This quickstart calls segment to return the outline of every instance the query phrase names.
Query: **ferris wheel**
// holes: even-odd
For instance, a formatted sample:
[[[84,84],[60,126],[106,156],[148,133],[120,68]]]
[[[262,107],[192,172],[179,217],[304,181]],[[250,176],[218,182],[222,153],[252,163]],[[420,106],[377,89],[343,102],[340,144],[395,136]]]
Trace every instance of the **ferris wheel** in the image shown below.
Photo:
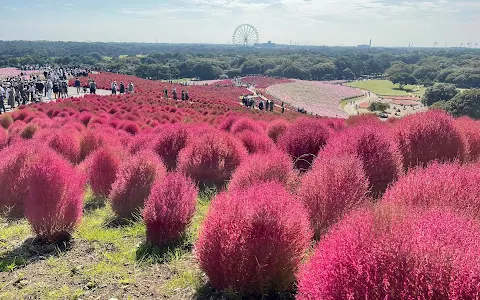
[[[257,29],[253,26],[249,24],[243,24],[238,26],[235,30],[233,34],[233,45],[252,46],[259,42],[259,35]]]

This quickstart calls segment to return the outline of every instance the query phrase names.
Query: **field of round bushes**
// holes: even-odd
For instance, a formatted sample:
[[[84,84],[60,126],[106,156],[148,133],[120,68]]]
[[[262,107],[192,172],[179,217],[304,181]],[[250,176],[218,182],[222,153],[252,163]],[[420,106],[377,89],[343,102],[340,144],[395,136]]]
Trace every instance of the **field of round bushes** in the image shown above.
[[[421,113],[391,122],[382,122],[372,116],[360,116],[347,119],[317,118],[292,114],[285,118],[279,113],[267,115],[248,111],[232,100],[231,108],[218,114],[211,113],[223,106],[209,103],[209,122],[201,118],[205,103],[180,103],[141,93],[127,96],[92,96],[24,107],[0,117],[0,214],[7,220],[26,218],[40,243],[67,242],[82,220],[85,190],[90,189],[99,199],[103,199],[120,220],[141,216],[146,227],[145,242],[162,248],[172,244],[182,237],[194,214],[199,193],[206,190],[216,191],[192,251],[201,269],[214,289],[251,297],[288,293],[299,299],[480,299],[480,122],[464,118],[455,119],[440,111]]]

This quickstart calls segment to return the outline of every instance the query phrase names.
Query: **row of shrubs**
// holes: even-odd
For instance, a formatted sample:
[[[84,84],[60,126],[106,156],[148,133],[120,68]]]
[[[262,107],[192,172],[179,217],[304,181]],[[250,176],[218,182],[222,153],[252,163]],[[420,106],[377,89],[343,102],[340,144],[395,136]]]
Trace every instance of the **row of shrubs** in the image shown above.
[[[409,299],[417,297],[431,299],[478,297],[478,241],[467,236],[479,236],[477,220],[480,212],[479,164],[480,142],[478,123],[469,119],[455,120],[440,112],[433,111],[385,124],[369,117],[354,118],[347,121],[332,119],[300,119],[293,124],[279,119],[266,125],[243,117],[228,117],[217,129],[204,125],[165,125],[131,135],[121,127],[90,126],[70,120],[57,127],[40,127],[33,123],[33,134],[25,135],[14,128],[4,132],[0,177],[2,214],[12,217],[25,216],[40,239],[50,243],[67,238],[79,223],[82,215],[84,187],[88,183],[96,195],[108,198],[113,210],[119,217],[127,218],[140,210],[147,228],[147,240],[154,245],[164,246],[179,238],[193,217],[199,187],[214,186],[220,189],[229,187],[214,198],[194,249],[200,265],[215,288],[232,290],[244,293],[265,293],[291,290],[298,279],[298,297],[302,299],[384,298]],[[320,240],[313,255],[297,273],[314,240]]]

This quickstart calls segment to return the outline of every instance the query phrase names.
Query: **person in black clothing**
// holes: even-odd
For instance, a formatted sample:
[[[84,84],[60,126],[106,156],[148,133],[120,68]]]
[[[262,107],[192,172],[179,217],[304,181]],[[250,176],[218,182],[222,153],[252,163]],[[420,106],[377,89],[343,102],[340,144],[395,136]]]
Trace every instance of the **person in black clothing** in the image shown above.
[[[81,87],[81,83],[79,79],[77,77],[74,84],[74,86],[75,86],[77,90],[77,94],[80,94]]]
[[[185,91],[185,100],[188,101],[189,100],[189,96],[188,91]]]
[[[182,101],[185,100],[185,95],[184,90],[182,90],[181,95],[181,99]]]
[[[260,101],[259,106],[259,110],[261,110],[262,111],[264,107],[264,102],[262,101]]]
[[[123,82],[120,82],[120,90],[119,88],[120,94],[124,94],[125,92],[125,86]]]
[[[273,112],[274,110],[274,105],[275,105],[273,101],[270,101],[270,112]]]
[[[60,90],[58,82],[54,82],[53,85],[53,91],[55,99],[57,99],[57,98],[59,95]]]

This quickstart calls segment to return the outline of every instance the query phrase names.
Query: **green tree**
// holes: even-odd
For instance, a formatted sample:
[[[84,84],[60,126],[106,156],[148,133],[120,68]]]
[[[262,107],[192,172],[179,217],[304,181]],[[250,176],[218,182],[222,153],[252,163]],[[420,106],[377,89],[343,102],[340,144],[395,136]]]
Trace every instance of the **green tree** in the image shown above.
[[[470,117],[474,119],[480,119],[480,89],[471,89],[458,94],[451,100],[446,102],[446,110],[450,112],[454,117],[466,116]]]
[[[427,88],[424,95],[422,99],[422,103],[427,106],[429,106],[439,101],[446,101],[450,100],[455,97],[458,93],[458,91],[455,86],[456,85],[448,84],[441,84],[443,83]]]
[[[405,72],[400,72],[402,73],[396,73],[389,77],[389,80],[394,84],[398,84],[401,90],[402,89],[406,86],[405,85],[411,84],[415,84],[416,82],[416,80],[414,76],[410,74]]]

